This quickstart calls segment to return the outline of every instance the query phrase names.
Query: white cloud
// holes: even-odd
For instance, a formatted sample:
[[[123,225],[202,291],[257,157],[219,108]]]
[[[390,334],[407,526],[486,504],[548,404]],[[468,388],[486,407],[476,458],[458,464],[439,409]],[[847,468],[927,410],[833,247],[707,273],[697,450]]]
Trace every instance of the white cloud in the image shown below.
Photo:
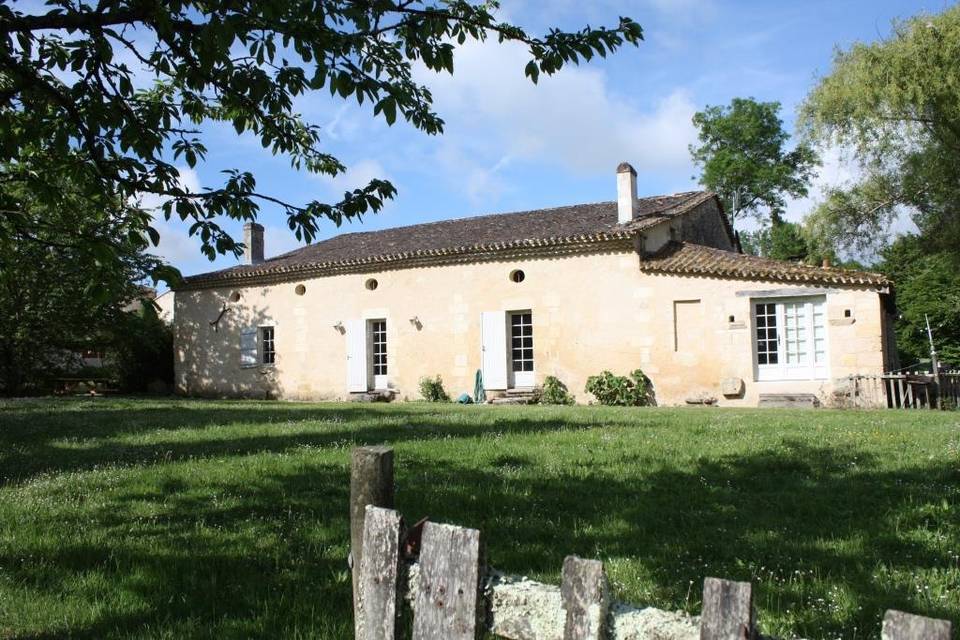
[[[510,181],[523,164],[536,167],[553,166],[582,177],[611,173],[620,162],[628,161],[639,170],[674,183],[687,178],[692,170],[687,146],[697,138],[691,120],[696,108],[689,93],[680,86],[645,104],[627,98],[634,86],[615,87],[604,72],[596,67],[568,67],[553,76],[542,76],[536,86],[522,73],[530,55],[522,44],[489,42],[468,42],[456,52],[454,75],[432,73],[420,68],[416,79],[432,88],[436,108],[447,124],[444,136],[434,148],[434,155],[426,160],[432,171],[469,199],[472,205],[488,208],[503,195],[520,188]]]
[[[696,139],[691,119],[696,109],[687,91],[678,88],[644,109],[627,100],[609,84],[606,74],[596,68],[578,67],[564,69],[554,76],[541,76],[538,86],[533,84],[522,74],[529,55],[523,45],[469,42],[457,51],[455,76],[420,71],[419,78],[433,89],[437,109],[448,120],[447,138],[479,138],[496,147],[496,155],[557,163],[577,172],[611,171],[620,161],[627,160],[639,169],[669,170],[688,167],[689,163],[687,145]]]

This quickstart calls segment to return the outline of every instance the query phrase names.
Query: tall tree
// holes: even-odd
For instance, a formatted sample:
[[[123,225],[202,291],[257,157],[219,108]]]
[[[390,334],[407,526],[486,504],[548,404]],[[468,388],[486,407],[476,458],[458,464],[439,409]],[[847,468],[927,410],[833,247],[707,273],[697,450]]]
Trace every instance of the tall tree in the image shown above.
[[[954,6],[937,15],[921,15],[895,24],[891,36],[871,44],[858,44],[836,54],[830,73],[819,81],[801,109],[801,125],[807,140],[847,148],[863,173],[853,185],[832,188],[814,216],[819,232],[848,250],[874,250],[888,240],[890,223],[901,213],[909,212],[930,249],[960,252],[960,150],[960,6]]]
[[[137,283],[163,268],[162,262],[144,252],[148,244],[139,227],[147,213],[123,205],[119,199],[102,196],[93,204],[74,190],[70,182],[60,176],[55,185],[60,196],[52,208],[27,194],[16,194],[23,207],[17,214],[17,227],[9,225],[10,216],[0,216],[0,393],[13,394],[28,392],[40,380],[70,367],[73,353],[110,342],[111,333],[124,321],[124,307],[141,293]]]
[[[286,213],[289,226],[299,239],[312,240],[324,218],[337,223],[379,209],[396,191],[389,182],[377,179],[347,194],[338,202],[291,202],[260,188],[252,174],[241,167],[225,169],[223,183],[194,192],[181,185],[174,161],[196,166],[208,153],[199,125],[209,121],[227,122],[239,133],[250,132],[272,153],[286,156],[294,168],[333,176],[345,170],[341,162],[322,148],[319,128],[294,112],[294,100],[306,92],[324,89],[337,98],[371,104],[373,114],[392,124],[399,116],[428,135],[442,132],[443,120],[433,111],[431,92],[413,80],[413,64],[453,73],[455,49],[469,39],[493,38],[526,44],[530,57],[525,73],[535,83],[539,75],[612,52],[625,43],[638,44],[643,35],[640,26],[624,16],[614,28],[586,28],[572,33],[553,29],[540,38],[496,17],[497,1],[443,0],[101,0],[95,3],[71,0],[48,0],[42,9],[0,4],[0,209],[8,219],[4,229],[19,229],[30,221],[23,218],[23,193],[48,206],[57,201],[56,177],[70,174],[80,196],[92,201],[105,192],[125,200],[151,193],[163,200],[163,214],[193,222],[189,233],[199,235],[205,255],[243,251],[217,221],[222,215],[238,220],[255,220],[262,202],[278,204]],[[158,242],[148,218],[129,223]],[[139,73],[153,81],[145,88],[137,88]],[[117,256],[123,249],[109,245]]]
[[[960,271],[956,267],[956,254],[949,251],[931,251],[928,242],[916,235],[906,235],[898,238],[882,250],[880,268],[895,282],[898,313],[898,320],[895,327],[900,360],[907,367],[930,357],[930,346],[926,326],[928,318],[933,330],[934,344],[941,362],[949,366],[960,366]]]
[[[780,106],[779,102],[759,102],[751,98],[734,98],[728,106],[710,106],[694,115],[693,122],[699,133],[699,144],[689,147],[694,161],[702,170],[699,183],[720,195],[732,223],[744,215],[753,215],[762,221],[780,222],[787,196],[800,197],[807,195],[808,185],[819,159],[809,144],[801,143],[791,150],[787,149],[789,137],[779,116]]]

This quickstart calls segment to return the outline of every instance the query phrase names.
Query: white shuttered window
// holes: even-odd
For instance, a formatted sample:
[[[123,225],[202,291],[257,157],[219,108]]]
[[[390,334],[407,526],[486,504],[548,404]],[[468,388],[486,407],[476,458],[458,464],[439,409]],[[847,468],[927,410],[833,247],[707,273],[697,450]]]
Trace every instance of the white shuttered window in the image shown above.
[[[249,327],[241,330],[240,339],[240,362],[241,366],[255,366],[258,362],[258,331],[257,327]]]

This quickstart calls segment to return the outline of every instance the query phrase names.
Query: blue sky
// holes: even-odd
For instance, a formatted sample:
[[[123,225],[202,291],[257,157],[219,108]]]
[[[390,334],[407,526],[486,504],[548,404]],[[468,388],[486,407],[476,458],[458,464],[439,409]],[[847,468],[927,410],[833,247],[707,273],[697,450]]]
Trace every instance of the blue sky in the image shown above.
[[[501,0],[503,17],[539,34],[551,26],[573,29],[586,25],[615,24],[620,14],[634,18],[644,27],[645,41],[637,48],[629,47],[608,58],[565,70],[534,85],[522,76],[527,52],[520,46],[470,43],[457,53],[454,77],[418,70],[418,78],[433,89],[436,109],[447,122],[444,136],[428,136],[401,121],[392,127],[371,116],[370,108],[333,99],[325,92],[303,97],[296,106],[307,119],[322,126],[325,146],[348,166],[348,173],[333,179],[293,171],[284,157],[273,157],[251,137],[238,137],[229,126],[205,127],[209,157],[196,171],[183,170],[183,181],[193,186],[216,186],[225,167],[254,170],[260,190],[293,202],[336,201],[345,189],[360,186],[375,176],[388,178],[399,188],[398,196],[379,213],[339,228],[325,223],[321,239],[346,231],[369,230],[451,218],[615,199],[614,167],[625,159],[637,168],[640,195],[655,195],[697,188],[687,147],[696,137],[689,119],[695,111],[740,95],[781,102],[788,130],[793,130],[795,109],[818,77],[828,71],[834,48],[887,36],[893,20],[924,12],[939,12],[951,4],[942,0],[823,0],[819,1],[629,0]],[[175,222],[161,224],[162,241],[158,252],[188,275],[238,263],[231,255],[209,262]],[[835,150],[828,150],[811,198],[790,204],[789,217],[800,219],[824,185],[849,181],[856,173]],[[279,209],[264,205],[260,220],[266,227],[266,254],[272,256],[299,246]],[[240,234],[240,224],[227,223],[227,229]]]

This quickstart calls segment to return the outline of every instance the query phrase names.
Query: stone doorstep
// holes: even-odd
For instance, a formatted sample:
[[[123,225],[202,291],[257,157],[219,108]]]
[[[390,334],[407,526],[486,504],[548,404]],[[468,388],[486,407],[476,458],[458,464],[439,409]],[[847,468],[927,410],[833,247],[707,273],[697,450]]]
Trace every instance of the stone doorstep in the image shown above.
[[[390,402],[398,395],[398,391],[394,389],[387,390],[376,390],[365,392],[350,393],[349,400],[353,402]]]
[[[525,387],[523,388],[511,388],[506,390],[505,393],[508,396],[530,396],[534,394],[535,389],[531,387]]]
[[[790,393],[782,394],[759,394],[758,407],[777,408],[815,408],[820,406],[820,402],[815,394],[805,393],[790,394]]]
[[[526,405],[531,403],[532,395],[530,396],[505,396],[493,399],[488,403],[498,405]]]

